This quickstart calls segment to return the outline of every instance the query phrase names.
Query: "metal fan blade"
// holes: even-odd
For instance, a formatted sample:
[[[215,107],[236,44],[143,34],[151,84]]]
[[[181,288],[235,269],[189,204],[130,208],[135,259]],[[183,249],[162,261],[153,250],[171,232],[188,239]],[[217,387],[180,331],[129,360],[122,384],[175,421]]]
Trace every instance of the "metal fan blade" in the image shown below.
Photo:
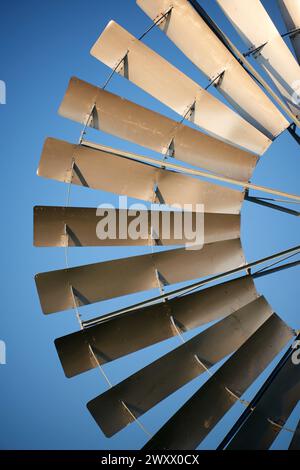
[[[86,123],[92,110],[93,119],[88,123],[91,127],[109,133],[164,154],[169,152],[176,158],[220,174],[246,180],[253,171],[257,158],[248,151],[259,154],[263,153],[271,143],[269,139],[225,106],[225,113],[219,111],[219,102],[209,94],[201,95],[201,100],[194,110],[202,119],[206,119],[220,128],[211,137],[201,132],[134,103],[76,78],[72,78],[58,113],[65,117],[81,123]],[[234,141],[247,150],[247,152],[228,144]],[[218,132],[225,135],[225,143],[216,139]],[[237,119],[242,121],[243,126],[236,122]],[[209,109],[207,109],[207,104],[204,100],[208,101]]]
[[[299,30],[294,34],[290,34],[290,38],[295,51],[298,62],[300,65],[300,30],[299,32],[300,24],[300,0],[278,0],[278,2],[282,15],[284,21],[286,25],[288,33]]]
[[[64,310],[74,307],[74,297],[79,306],[93,303],[103,300],[151,289],[158,287],[157,272],[165,284],[173,284],[225,271],[244,264],[244,257],[240,241],[236,239],[208,244],[197,250],[178,249],[98,263],[71,268],[37,274],[35,278],[42,309],[46,314]]]
[[[299,365],[293,362],[291,357],[288,357],[278,373],[261,398],[247,419],[230,442],[226,449],[266,450],[270,447],[298,402],[300,397],[300,369]]]
[[[158,244],[163,245],[185,245],[192,241],[185,236],[184,225],[184,217],[182,212],[149,210],[117,209],[112,208],[102,209],[99,214],[95,208],[69,207],[35,206],[34,211],[34,245],[41,247],[54,246],[58,247],[73,246],[77,247],[84,246],[134,246],[138,245],[145,246]],[[204,230],[204,243],[208,243],[239,238],[240,234],[240,215],[212,214],[205,213],[202,222]],[[141,238],[133,239],[130,235],[130,227],[139,213],[140,220],[147,221],[147,234],[142,234]],[[112,233],[105,238],[100,238],[97,231],[99,222],[109,220],[113,227]],[[152,221],[158,223],[155,232],[156,239],[152,239],[151,232],[153,227]],[[194,211],[191,215],[191,224],[195,228],[197,215]],[[164,230],[167,222],[169,230]],[[126,227],[126,234],[122,233]],[[119,230],[122,225],[123,229]]]
[[[225,414],[243,394],[252,383],[261,373],[293,336],[292,330],[274,313],[226,362],[175,414],[154,436],[145,446],[145,450],[165,449],[188,450],[195,449]]]
[[[300,68],[293,55],[286,44],[260,1],[261,0],[229,0],[217,0],[218,3],[244,41],[253,52],[253,56],[272,80],[296,118],[300,112],[299,100],[295,99],[299,84]],[[260,27],[256,27],[259,23]]]
[[[49,138],[45,142],[38,170],[38,175],[56,180],[111,192],[143,200],[168,204],[203,204],[206,212],[213,213],[239,214],[244,197],[244,192],[234,190],[178,173],[166,170],[120,156],[117,150],[113,151],[98,150],[84,146],[79,146],[55,139]]]
[[[123,405],[124,402],[134,416],[139,417],[159,402],[196,377],[201,374],[242,345],[272,314],[272,309],[263,297],[259,298],[219,322],[154,362],[150,364],[88,403],[88,408],[96,421],[106,435],[111,436],[133,421],[132,417]]]
[[[293,437],[289,447],[289,450],[300,450],[300,421],[299,421]]]
[[[250,275],[210,287],[197,292],[129,312],[122,316],[56,339],[55,344],[62,366],[67,377],[71,377],[89,370],[98,365],[90,349],[97,352],[97,360],[102,364],[115,360],[121,357],[177,335],[172,319],[181,331],[187,331],[229,315],[255,300],[258,296],[254,283]]]
[[[114,22],[111,21],[92,49],[90,53],[112,68],[127,53],[124,66],[115,70],[130,80],[182,116],[188,119],[211,135],[231,144],[259,154],[264,150],[271,140],[232,110],[191,79]]]
[[[218,89],[245,119],[272,140],[288,127],[289,123],[265,94],[211,30],[188,2],[181,0],[176,0],[172,5],[169,17],[159,26],[206,75],[209,79],[213,80]],[[195,97],[204,92],[199,86],[115,22],[111,20],[90,52],[92,55],[113,69],[118,60],[126,55],[126,70],[122,66],[117,69],[118,73],[124,76],[149,93],[182,115],[190,102],[193,95]],[[160,11],[166,11],[170,5],[170,0],[163,0],[156,2],[149,0],[141,0],[138,5],[153,19],[158,18]]]

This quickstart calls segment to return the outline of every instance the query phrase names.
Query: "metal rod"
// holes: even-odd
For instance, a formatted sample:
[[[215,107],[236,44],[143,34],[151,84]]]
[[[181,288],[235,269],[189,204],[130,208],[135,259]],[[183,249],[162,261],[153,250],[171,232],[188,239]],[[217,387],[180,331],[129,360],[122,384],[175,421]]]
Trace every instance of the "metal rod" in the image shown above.
[[[268,84],[260,75],[250,63],[236,47],[231,41],[225,34],[215,23],[207,14],[202,8],[196,0],[188,0],[189,2],[208,25],[214,32],[231,53],[237,58],[244,67],[246,67],[247,71],[251,73],[262,87],[270,94],[277,103],[286,113],[293,121],[300,128],[300,122],[297,117],[293,114],[286,104],[281,100]]]
[[[222,80],[226,70],[223,70],[223,71],[219,73],[216,77],[211,80],[210,80],[209,84],[205,87],[205,90],[207,90],[213,85],[214,85],[217,80],[218,80],[218,84],[215,85],[216,89],[219,85],[220,80]]]
[[[151,303],[165,299],[166,299],[174,295],[189,291],[196,288],[238,273],[278,258],[294,253],[300,252],[300,244],[287,250],[280,252],[233,269],[197,282],[193,283],[188,286],[182,287],[161,295],[155,296],[151,298],[135,304],[127,308],[118,310],[102,316],[83,322],[83,327],[88,327],[108,321],[126,314],[138,308],[143,307]]]
[[[282,368],[290,358],[294,350],[293,345],[291,345],[278,363],[262,386],[240,417],[233,426],[222,441],[217,448],[217,450],[224,450],[234,436],[246,421],[265,393],[271,385],[275,378],[278,374]],[[300,339],[300,333],[293,342]]]
[[[116,72],[117,69],[126,58],[126,57],[128,53],[128,49],[126,53],[126,54],[120,59],[110,73],[108,77],[105,82],[101,88],[102,90],[106,90],[105,89],[108,85]]]
[[[300,28],[296,28],[292,30],[282,34],[281,37],[283,38],[287,36],[291,37],[292,36],[297,34],[300,33]]]
[[[287,193],[277,190],[260,186],[244,181],[237,180],[230,178],[221,176],[213,173],[209,173],[195,168],[186,168],[180,165],[165,160],[163,163],[153,158],[135,154],[130,152],[126,152],[98,144],[93,143],[83,140],[81,145],[91,148],[115,154],[116,155],[144,162],[153,165],[163,166],[165,168],[172,169],[187,174],[205,177],[211,179],[235,185],[247,189],[251,189],[295,200],[300,202],[300,196]]]
[[[252,56],[258,52],[260,52],[264,47],[267,43],[266,41],[265,43],[264,43],[257,47],[253,49],[251,49],[244,53],[243,54],[244,57],[247,57],[252,55]]]
[[[267,201],[268,200],[261,199],[257,197],[252,197],[245,195],[245,200],[256,204],[270,208],[278,211],[287,213],[298,217],[300,216],[300,212],[281,206],[272,203]]]
[[[292,123],[287,129],[290,134],[295,140],[300,146],[300,135],[298,135],[296,131],[296,127],[295,123]]]
[[[268,275],[284,270],[300,265],[300,260],[296,260],[298,261],[291,262],[280,266],[255,273],[252,274],[252,278],[256,279],[257,278],[264,277],[262,276]]]
[[[96,105],[94,102],[92,107],[90,111],[86,118],[83,128],[82,128],[78,142],[79,145],[81,145],[85,134],[86,134],[87,129],[91,122]],[[74,160],[73,163],[73,167],[72,167],[74,170]]]
[[[141,40],[151,31],[154,27],[159,25],[163,19],[165,19],[171,12],[173,8],[174,7],[171,7],[155,21],[154,22],[138,39]]]

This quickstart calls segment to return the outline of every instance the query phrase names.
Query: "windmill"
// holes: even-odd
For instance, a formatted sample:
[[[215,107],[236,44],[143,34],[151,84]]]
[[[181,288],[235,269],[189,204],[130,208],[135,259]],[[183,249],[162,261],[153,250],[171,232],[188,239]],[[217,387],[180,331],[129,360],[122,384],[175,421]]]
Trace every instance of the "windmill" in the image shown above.
[[[74,308],[81,330],[56,339],[55,344],[66,377],[73,377],[98,366],[110,388],[87,404],[89,411],[106,436],[110,437],[134,421],[141,426],[140,417],[168,396],[201,374],[209,374],[208,380],[146,444],[146,449],[195,449],[236,402],[245,406],[245,412],[222,442],[222,448],[269,448],[296,405],[300,395],[299,367],[292,362],[293,345],[298,334],[285,324],[255,287],[254,279],[300,264],[298,260],[281,263],[300,252],[298,245],[247,264],[240,240],[240,215],[244,200],[299,216],[299,212],[280,205],[271,195],[285,201],[300,202],[300,196],[256,185],[250,182],[257,163],[278,136],[287,129],[297,141],[300,114],[293,85],[300,75],[299,66],[259,0],[216,0],[247,43],[250,50],[242,55],[195,0],[137,0],[138,4],[154,23],[139,39],[111,20],[91,50],[91,54],[113,70],[102,88],[72,77],[59,111],[61,115],[84,125],[78,143],[71,143],[52,138],[45,140],[37,175],[74,185],[103,190],[160,205],[203,203],[203,247],[198,250],[186,249],[186,237],[175,238],[177,211],[170,212],[170,233],[167,238],[158,229],[154,238],[152,216],[158,221],[162,217],[160,209],[145,211],[146,235],[143,239],[133,239],[127,236],[132,215],[127,209],[117,208],[116,226],[127,220],[125,237],[99,238],[96,231],[99,216],[95,208],[37,206],[34,210],[34,241],[36,246],[78,247],[83,246],[149,246],[151,253],[41,273],[35,277],[42,310],[46,315]],[[181,340],[180,345],[113,387],[102,365],[175,336]],[[155,25],[209,78],[207,88],[203,88],[143,43],[143,39]],[[135,84],[180,115],[178,120],[171,119],[112,93],[106,89],[112,77],[116,73]],[[156,288],[157,295],[106,315],[83,321],[79,312],[82,306]],[[158,159],[93,143],[84,138],[89,127],[100,130],[147,148],[161,155]],[[280,352],[289,347],[252,403],[246,403],[243,394]],[[281,1],[281,6],[296,52],[298,44],[297,2]],[[276,93],[249,62],[248,55],[253,56],[275,84]],[[185,332],[213,322],[213,324],[186,342]],[[231,107],[210,93],[210,87],[215,87]],[[299,447],[299,426],[295,432],[291,447]],[[210,369],[226,357],[224,364],[213,375]],[[269,194],[266,198],[249,195],[256,190]],[[258,31],[251,22],[258,19],[265,27]],[[192,210],[192,220],[198,214]],[[174,285],[185,282],[183,288]]]

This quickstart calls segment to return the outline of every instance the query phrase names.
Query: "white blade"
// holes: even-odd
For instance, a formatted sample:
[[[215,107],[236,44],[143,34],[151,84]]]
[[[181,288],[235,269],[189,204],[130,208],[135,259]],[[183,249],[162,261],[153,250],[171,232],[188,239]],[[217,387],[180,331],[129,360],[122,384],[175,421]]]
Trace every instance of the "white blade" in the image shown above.
[[[189,119],[209,134],[233,145],[261,154],[266,148],[268,140],[264,135],[232,110],[172,65],[114,22],[110,23],[90,52],[113,69],[129,49],[124,66],[119,67],[117,71],[175,111],[182,116],[189,115],[189,108],[194,107]]]
[[[248,46],[254,49],[264,45],[261,50],[254,55],[257,61],[273,81],[295,116],[299,116],[300,110],[299,102],[296,91],[299,87],[300,73],[300,68],[293,55],[285,43],[262,4],[259,0],[216,0]]]
[[[195,10],[190,3],[184,0],[137,0],[137,3],[150,18],[155,21],[163,11],[167,11],[171,4],[173,8],[166,21],[162,21],[159,25],[161,29],[190,60],[212,81],[221,73],[225,72],[221,80],[216,82],[218,90],[239,113],[249,122],[267,135],[275,137],[279,134],[288,126],[288,122],[262,90],[244,69],[221,41]]]

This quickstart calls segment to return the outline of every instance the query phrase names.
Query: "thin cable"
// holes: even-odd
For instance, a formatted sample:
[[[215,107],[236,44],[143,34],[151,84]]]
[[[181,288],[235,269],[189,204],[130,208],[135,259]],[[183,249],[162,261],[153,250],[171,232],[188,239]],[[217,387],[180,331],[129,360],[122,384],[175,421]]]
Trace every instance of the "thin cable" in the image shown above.
[[[75,159],[73,158],[72,158],[70,179],[68,183],[67,190],[65,207],[69,207],[70,203],[71,191],[72,182],[73,178],[74,170]],[[68,269],[69,267],[68,249],[69,247],[69,237],[67,231],[67,224],[65,224],[65,238],[66,242],[64,246],[65,260],[65,264]]]
[[[170,318],[172,325],[174,328],[176,333],[180,340],[183,344],[187,342],[186,341],[182,334],[180,330],[177,326],[174,318],[172,314],[170,317]],[[194,354],[194,357],[198,364],[207,372],[210,377],[213,375],[209,369],[204,365],[200,359],[197,354]]]
[[[171,138],[170,138],[168,147],[166,147],[166,150],[163,155],[162,162],[163,162],[169,157],[168,152],[173,141],[182,125],[185,119],[187,118],[188,114],[193,112],[195,107],[196,101],[195,101],[187,107],[187,109],[180,120],[175,125],[172,131],[172,133]]]
[[[260,401],[269,388],[272,384],[274,380],[288,361],[291,360],[291,356],[294,350],[294,346],[295,340],[299,338],[299,334],[293,331],[294,335],[294,340],[290,345],[268,377],[263,383],[261,387],[252,399],[249,405],[245,410],[240,416],[218,446],[216,450],[224,450],[228,446],[231,441],[245,424],[251,415],[254,410],[256,410],[260,418],[268,420],[273,421],[270,417],[265,416],[258,408]],[[281,426],[278,422],[277,425]]]
[[[98,359],[98,357],[96,353],[95,353],[93,348],[91,344],[89,342],[89,349],[99,369],[105,380],[110,388],[114,387],[113,386],[111,382],[105,372],[103,368]]]
[[[113,387],[112,383],[107,375],[104,370],[104,369],[100,363],[97,355],[94,350],[92,345],[89,343],[88,345],[90,353],[91,353],[97,365],[97,367],[103,377],[109,388]],[[152,437],[152,435],[132,412],[126,405],[122,400],[122,404],[126,410],[142,430],[148,437]],[[70,286],[71,290],[71,293],[72,297],[77,320],[78,320],[81,330],[83,329],[82,321],[81,320],[81,316],[79,313],[77,303],[75,298],[74,291],[72,286]]]
[[[132,412],[128,406],[126,405],[124,401],[121,401],[121,402],[123,406],[133,419],[138,425],[141,429],[148,437],[152,438],[153,436],[147,429],[140,421]]]
[[[148,28],[146,30],[138,39],[139,40],[143,39],[148,33],[166,17],[171,11],[173,7],[171,7],[162,15]],[[101,88],[104,90],[108,85],[116,72],[118,68],[121,64],[126,58],[129,52],[129,50],[127,50],[126,54],[122,57],[111,72],[107,79]]]
[[[220,81],[223,77],[226,70],[223,70],[223,71],[219,73],[216,77],[209,81],[208,85],[205,88],[205,90],[207,90],[218,80]],[[216,86],[217,87],[219,86],[219,82]]]
[[[109,378],[108,377],[99,361],[98,357],[94,350],[92,345],[89,343],[88,345],[90,353],[91,353],[97,365],[98,369],[103,377],[109,388],[112,388],[113,386]],[[70,286],[71,288],[71,292],[75,314],[80,326],[80,329],[83,330],[83,327],[80,313],[79,313],[77,304],[74,293],[74,290],[72,286]]]
[[[230,395],[231,395],[238,401],[246,407],[251,403],[241,398],[226,386],[224,384],[220,383]],[[186,341],[182,334],[180,330],[177,326],[174,318],[172,314],[170,318],[173,328],[174,327],[175,331],[181,342],[182,344],[186,343]],[[211,377],[214,375],[206,365],[202,362],[197,354],[193,355],[198,364],[204,369],[207,374]]]
[[[111,388],[112,384],[109,379],[99,361],[97,356],[94,351],[92,345],[89,343],[88,347],[97,365],[97,366],[109,387]],[[75,296],[72,284],[70,287],[73,304],[73,309],[81,330],[83,330],[83,323],[81,319],[81,315],[79,312],[78,307]],[[66,200],[66,207],[69,207],[71,198],[71,187],[73,179],[74,173],[75,160],[74,156],[72,160],[71,171],[71,175],[70,180],[68,184]],[[95,107],[95,103],[94,103],[87,118],[85,122],[78,141],[78,145],[81,145],[83,138],[90,123],[93,113]],[[65,263],[67,268],[69,268],[68,247],[69,249],[69,238],[67,230],[67,224],[65,224],[65,235],[66,239],[65,250]]]
[[[178,328],[175,322],[173,315],[171,315],[170,318],[171,323],[173,327],[174,328],[177,335],[183,344],[184,342],[185,344],[185,340],[181,332]]]
[[[83,330],[83,326],[81,318],[81,314],[79,312],[77,304],[74,293],[74,290],[72,285],[70,285],[70,287],[73,303],[74,310],[75,314],[80,326],[81,330]]]
[[[282,262],[287,260],[297,255],[299,255],[299,253],[294,253],[277,261],[268,265],[263,268],[259,270],[254,273],[255,274],[262,272],[271,267],[277,265]]]
[[[96,103],[94,102],[88,115],[85,122],[80,134],[79,140],[78,141],[78,145],[81,145],[84,137],[86,134],[87,129],[89,126],[91,122],[93,115],[94,110],[96,106]]]
[[[240,397],[227,387],[225,385],[225,390],[244,406],[247,407],[250,405],[250,402],[249,402],[245,400],[240,398]],[[254,409],[255,408],[251,408],[252,412]]]
[[[173,8],[174,7],[170,7],[169,9],[156,20],[153,23],[149,28],[147,28],[145,32],[138,38],[138,40],[142,40],[155,26],[159,25],[160,22],[168,16],[171,12]]]
[[[110,82],[114,75],[116,71],[123,61],[125,61],[125,60],[127,56],[129,51],[127,49],[126,53],[119,61],[111,72],[107,79],[101,88],[103,90],[105,89]]]
[[[285,427],[285,426],[278,423],[269,418],[267,418],[267,421],[274,426],[280,428],[282,430],[284,430],[294,434],[297,430],[295,428],[295,430]]]

